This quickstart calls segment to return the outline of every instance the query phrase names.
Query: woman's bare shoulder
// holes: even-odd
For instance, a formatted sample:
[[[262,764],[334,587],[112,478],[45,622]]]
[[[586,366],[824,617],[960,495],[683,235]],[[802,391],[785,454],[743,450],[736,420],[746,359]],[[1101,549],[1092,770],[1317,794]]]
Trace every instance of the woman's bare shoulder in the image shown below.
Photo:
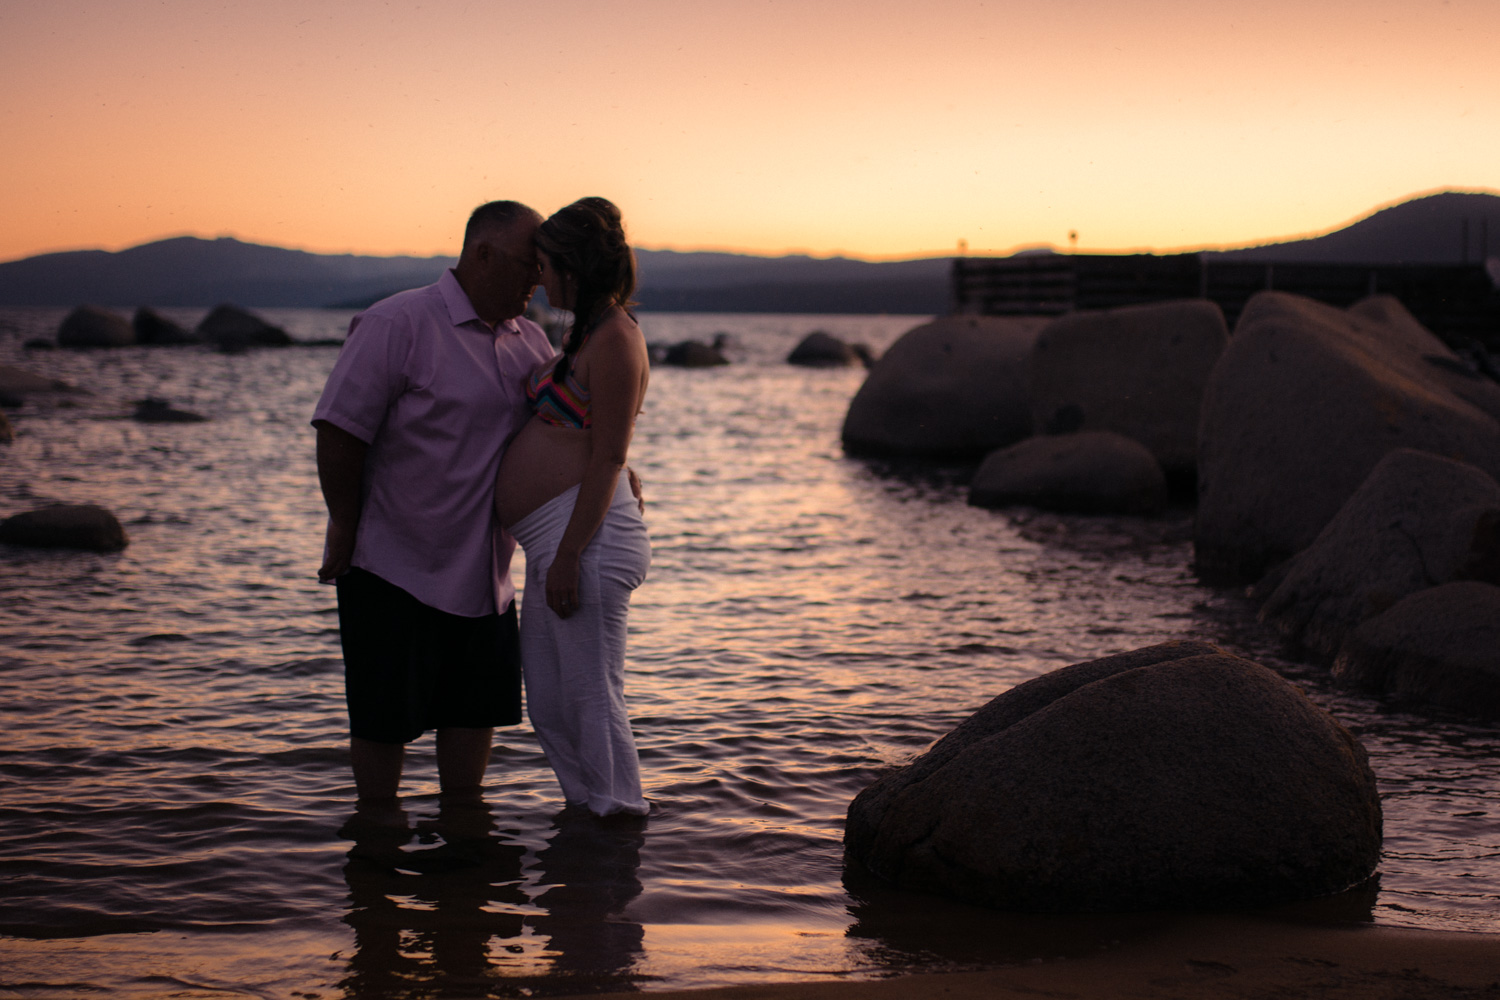
[[[635,320],[623,309],[614,307],[601,321],[589,335],[588,346],[602,353],[636,352],[645,350],[643,334]]]

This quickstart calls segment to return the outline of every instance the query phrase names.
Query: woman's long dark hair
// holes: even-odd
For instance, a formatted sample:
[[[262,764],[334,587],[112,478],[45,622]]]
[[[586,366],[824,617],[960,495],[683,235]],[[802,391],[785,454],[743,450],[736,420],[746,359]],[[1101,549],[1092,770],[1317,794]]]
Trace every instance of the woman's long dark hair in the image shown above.
[[[547,255],[552,265],[574,287],[573,322],[563,344],[563,354],[554,370],[554,378],[560,380],[566,377],[573,359],[587,335],[613,304],[628,309],[635,304],[630,300],[636,288],[636,265],[634,255],[626,241],[621,213],[613,203],[601,197],[585,197],[558,211],[540,225],[536,239],[537,248]]]

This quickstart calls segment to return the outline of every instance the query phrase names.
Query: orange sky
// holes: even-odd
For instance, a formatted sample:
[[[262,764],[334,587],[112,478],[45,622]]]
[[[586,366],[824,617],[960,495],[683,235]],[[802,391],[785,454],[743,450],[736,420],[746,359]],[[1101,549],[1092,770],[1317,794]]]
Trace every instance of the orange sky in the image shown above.
[[[56,249],[124,247],[184,232],[334,252],[452,254],[469,208],[489,198],[516,197],[546,213],[585,193],[616,199],[639,246],[895,256],[950,252],[961,237],[974,253],[1065,241],[1076,228],[1081,249],[1168,248],[1241,242],[1328,229],[1394,199],[1439,188],[1500,189],[1500,4],[1492,0],[1141,0],[923,0],[606,0],[366,2],[307,0],[0,0],[0,261]]]

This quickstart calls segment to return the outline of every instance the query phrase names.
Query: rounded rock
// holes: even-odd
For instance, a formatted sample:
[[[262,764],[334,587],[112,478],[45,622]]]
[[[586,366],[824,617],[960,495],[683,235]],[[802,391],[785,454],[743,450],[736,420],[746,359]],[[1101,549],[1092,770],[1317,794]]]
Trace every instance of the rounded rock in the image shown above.
[[[57,339],[58,346],[70,348],[122,347],[136,344],[135,334],[129,322],[123,317],[109,310],[99,307],[86,305],[75,308],[63,321],[59,327]]]
[[[1454,355],[1389,296],[1376,297],[1343,310],[1288,293],[1260,292],[1247,303],[1228,346],[1211,373],[1203,398],[1198,461],[1198,510],[1195,528],[1196,561],[1201,576],[1249,581],[1310,545],[1386,453],[1404,446],[1467,462],[1500,479],[1500,385],[1430,361]]]
[[[118,519],[107,509],[94,505],[51,505],[12,516],[0,522],[0,542],[23,546],[43,548],[70,548],[104,552],[119,551],[127,546],[128,539]]]
[[[1364,749],[1353,735],[1271,670],[1199,642],[1175,642],[1074,665],[1026,682],[994,699],[911,764],[877,781],[852,801],[844,839],[849,857],[902,888],[934,892],[1005,909],[1036,911],[1114,911],[1255,906],[1337,893],[1368,878],[1379,860],[1382,835],[1381,804]]]
[[[1473,577],[1500,556],[1492,531],[1483,530],[1500,512],[1500,486],[1486,473],[1470,465],[1411,449],[1396,449],[1385,456],[1309,547],[1283,566],[1259,617],[1277,627],[1286,637],[1323,656],[1333,657],[1350,631],[1412,593],[1462,577]]]
[[[970,461],[1029,436],[1032,428],[1027,392],[1027,363],[1044,319],[988,317],[961,315],[941,318],[908,331],[881,356],[850,403],[841,433],[845,451],[858,456]]]
[[[284,330],[269,323],[255,314],[232,304],[217,305],[196,327],[196,336],[221,351],[233,352],[255,347],[275,347],[291,345],[292,339]]]
[[[1030,395],[1034,426],[1049,433],[1070,430],[1114,431],[1147,446],[1167,475],[1190,482],[1196,463],[1200,403],[1209,374],[1228,343],[1228,332],[1220,307],[1208,300],[1183,300],[1103,310],[1080,311],[1059,317],[1040,332],[1031,363]]]
[[[971,482],[969,504],[990,507],[1022,504],[1048,510],[1093,513],[1157,514],[1166,507],[1168,497],[1167,482],[1154,456],[1145,446],[1120,434],[1104,431],[1085,431],[1080,433],[1033,437],[987,455]]]
[[[1334,663],[1333,675],[1344,683],[1404,699],[1427,702],[1481,718],[1500,719],[1500,586],[1480,581],[1455,581],[1408,595],[1381,614],[1364,622],[1347,638]]]

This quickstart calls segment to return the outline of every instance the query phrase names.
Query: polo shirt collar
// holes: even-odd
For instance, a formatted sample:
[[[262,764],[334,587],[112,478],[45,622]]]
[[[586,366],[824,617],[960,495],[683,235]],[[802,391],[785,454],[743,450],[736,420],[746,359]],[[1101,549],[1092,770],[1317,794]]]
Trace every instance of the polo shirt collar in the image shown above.
[[[437,284],[439,291],[443,298],[452,324],[456,326],[473,321],[494,332],[519,332],[519,327],[514,318],[503,321],[493,328],[479,317],[467,295],[458,281],[452,269],[446,269]]]

